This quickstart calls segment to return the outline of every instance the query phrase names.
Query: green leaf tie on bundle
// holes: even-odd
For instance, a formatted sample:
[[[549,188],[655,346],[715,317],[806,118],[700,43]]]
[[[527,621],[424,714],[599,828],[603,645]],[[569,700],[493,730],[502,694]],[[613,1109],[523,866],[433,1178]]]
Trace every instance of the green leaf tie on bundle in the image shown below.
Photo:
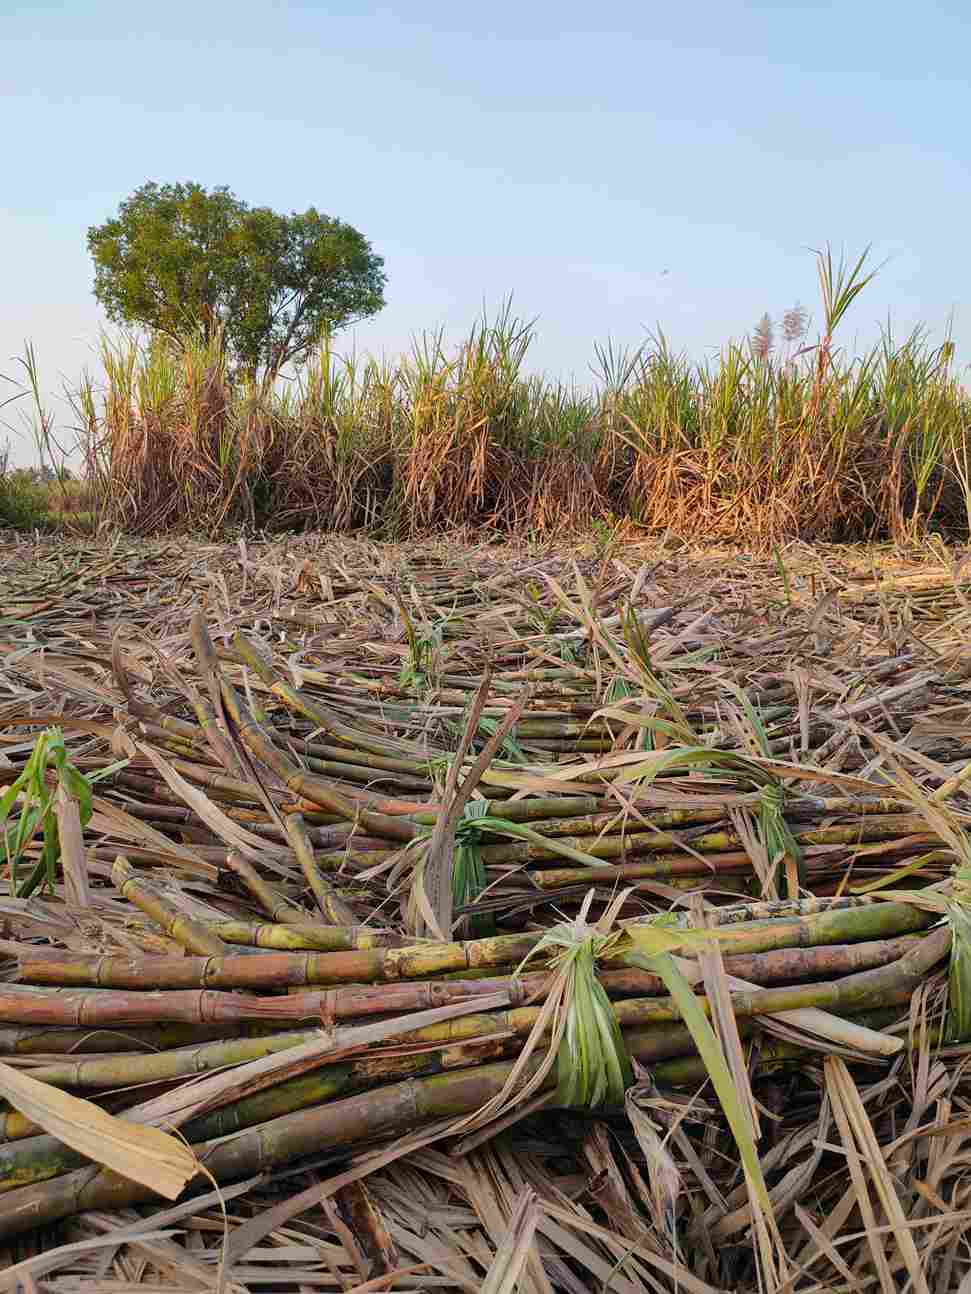
[[[556,837],[546,837],[525,824],[495,816],[490,812],[491,802],[486,800],[468,802],[456,828],[452,875],[453,900],[457,906],[468,905],[485,888],[487,876],[480,852],[482,837],[488,833],[525,842],[587,866],[602,867],[603,860],[572,847]],[[404,853],[416,849],[426,850],[433,833],[433,827],[426,827],[405,846]],[[424,866],[423,856],[415,866]],[[460,893],[467,897],[459,899]]]
[[[488,800],[470,800],[465,807],[462,818],[456,826],[455,837],[455,848],[452,875],[452,890],[454,906],[458,909],[472,904],[485,889],[487,884],[487,874],[481,855],[481,834],[480,820],[487,815],[490,806]],[[494,919],[486,913],[469,917],[469,932],[472,937],[486,936],[494,930]]]
[[[784,813],[786,793],[782,784],[772,780],[759,788],[759,811],[758,815],[763,844],[770,864],[777,865],[777,886],[781,893],[784,888],[789,899],[799,898],[799,889],[803,881],[803,854],[785,820]],[[786,857],[791,858],[795,864],[797,880],[794,893],[785,866]],[[778,884],[785,879],[786,885]]]
[[[567,1108],[593,1108],[622,1105],[627,1090],[633,1083],[632,1065],[617,1020],[605,990],[596,977],[596,959],[609,955],[623,935],[621,931],[605,932],[603,924],[591,925],[586,922],[592,891],[575,920],[559,924],[547,931],[519,968],[517,975],[534,955],[549,955],[548,968],[561,979],[565,1020],[557,1055],[557,1104]]]

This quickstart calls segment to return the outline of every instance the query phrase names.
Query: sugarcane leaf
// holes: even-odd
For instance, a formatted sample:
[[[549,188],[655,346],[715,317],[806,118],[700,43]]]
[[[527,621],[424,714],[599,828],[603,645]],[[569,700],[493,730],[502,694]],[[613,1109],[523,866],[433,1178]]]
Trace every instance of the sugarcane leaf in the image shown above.
[[[951,1041],[965,1041],[971,1038],[971,915],[962,903],[949,903],[946,908],[952,935],[949,972],[948,1003],[948,1033]]]
[[[518,969],[534,956],[552,952],[549,965],[556,973],[564,1011],[556,1058],[558,1103],[565,1107],[595,1108],[605,1103],[619,1105],[634,1077],[626,1046],[605,990],[596,978],[597,957],[610,951],[622,935],[609,929],[630,891],[620,893],[595,926],[587,923],[587,915],[596,891],[589,891],[575,920],[548,929]]]
[[[480,1289],[480,1294],[514,1294],[522,1288],[522,1277],[530,1255],[536,1253],[534,1240],[539,1214],[535,1193],[530,1187],[524,1187],[516,1200],[509,1226],[501,1241]]]
[[[865,894],[885,890],[889,887],[895,885],[913,875],[922,875],[929,861],[933,861],[933,853],[920,855],[905,865],[870,882],[846,887],[849,894]]]
[[[648,957],[640,953],[628,953],[625,958],[627,962],[659,976],[676,1004],[703,1061],[735,1139],[753,1198],[753,1205],[758,1205],[765,1215],[771,1216],[772,1209],[757,1150],[752,1136],[751,1127],[737,1094],[727,1062],[711,1025],[692,989],[668,953]]]
[[[148,758],[173,792],[187,804],[215,834],[246,858],[256,862],[264,862],[267,852],[267,843],[231,819],[197,787],[188,782],[173,766],[148,744],[138,743],[138,750]]]
[[[83,774],[86,781],[92,786],[99,782],[107,779],[111,777],[117,772],[122,770],[129,766],[131,760],[127,758],[122,758],[100,769],[95,770],[89,774]]]
[[[0,798],[0,822],[5,821],[9,816],[14,804],[28,781],[28,773],[24,770],[7,789]]]
[[[109,1114],[97,1106],[34,1078],[0,1062],[0,1093],[14,1108],[64,1143],[88,1158],[171,1199],[176,1199],[188,1181],[198,1173],[199,1166],[190,1148],[182,1142],[156,1128],[133,1124]]]
[[[618,774],[616,780],[620,782],[646,781],[650,783],[663,773],[678,769],[709,771],[713,773],[739,774],[757,785],[763,784],[766,779],[765,771],[757,764],[737,754],[701,746],[683,746],[670,748],[654,753],[635,765],[626,768]]]
[[[501,744],[501,749],[509,760],[520,763],[528,763],[528,756],[513,734],[514,730],[506,735]],[[498,731],[500,724],[499,719],[484,715],[479,718],[478,729],[492,736]]]
[[[740,704],[747,720],[753,736],[764,758],[771,759],[772,753],[768,735],[761,719],[757,713],[745,691],[736,684],[729,680],[722,680],[722,686],[736,697]]]
[[[21,854],[26,845],[33,837],[43,817],[43,807],[35,803],[28,803],[24,807],[14,827],[5,833],[9,856],[11,851],[16,857]]]
[[[611,682],[607,690],[605,699],[609,706],[632,695],[632,687],[624,677],[617,676]]]
[[[87,778],[73,765],[65,760],[59,771],[60,780],[66,792],[77,800],[82,827],[88,824],[93,810],[93,801],[91,785]]]

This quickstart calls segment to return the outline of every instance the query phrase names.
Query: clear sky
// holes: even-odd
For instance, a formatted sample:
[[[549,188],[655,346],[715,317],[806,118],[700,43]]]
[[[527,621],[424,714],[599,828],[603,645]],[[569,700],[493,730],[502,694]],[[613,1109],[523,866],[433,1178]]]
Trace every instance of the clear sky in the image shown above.
[[[867,245],[889,263],[853,309],[843,341],[868,340],[888,313],[902,330],[922,319],[942,333],[952,313],[961,360],[971,359],[967,266],[971,199],[971,6],[967,0],[849,0],[828,4],[794,0],[577,3],[573,0],[413,0],[395,5],[237,0],[67,0],[21,4],[0,0],[2,123],[0,372],[16,372],[9,359],[33,339],[48,389],[92,362],[100,321],[93,299],[84,233],[146,179],[224,184],[252,204],[299,211],[312,204],[359,227],[386,259],[388,307],[344,338],[362,350],[399,352],[417,330],[442,324],[457,337],[481,309],[512,292],[517,310],[540,321],[533,365],[587,380],[595,339],[637,343],[656,325],[696,357],[749,330],[764,310],[777,315],[797,299],[817,310],[812,245]]]

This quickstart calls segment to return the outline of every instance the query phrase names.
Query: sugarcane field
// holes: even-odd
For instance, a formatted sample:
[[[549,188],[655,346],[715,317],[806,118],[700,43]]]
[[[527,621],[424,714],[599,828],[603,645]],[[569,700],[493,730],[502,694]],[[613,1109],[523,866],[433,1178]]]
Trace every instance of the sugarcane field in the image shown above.
[[[434,540],[404,545],[320,535],[231,541],[8,537],[0,580],[0,754],[5,855],[0,891],[0,1290],[103,1291],[690,1291],[966,1290],[971,1282],[971,1128],[967,1060],[971,1053],[971,565],[944,544],[811,547],[794,541],[763,557],[644,541],[631,534],[577,543]]]

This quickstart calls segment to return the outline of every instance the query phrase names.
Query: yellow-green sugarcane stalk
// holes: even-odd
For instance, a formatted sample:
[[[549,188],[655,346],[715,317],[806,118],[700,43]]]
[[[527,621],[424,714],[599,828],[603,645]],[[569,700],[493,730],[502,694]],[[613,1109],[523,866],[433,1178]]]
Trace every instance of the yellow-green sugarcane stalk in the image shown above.
[[[194,1024],[162,1022],[134,1027],[88,1025],[81,1027],[42,1025],[0,1026],[0,1056],[25,1056],[73,1054],[80,1055],[89,1054],[159,1052],[193,1043],[227,1039],[238,1034],[258,1031],[262,1026],[248,1024],[241,1020],[226,1020],[221,1022]]]
[[[292,814],[284,818],[286,833],[305,878],[310,887],[321,913],[326,920],[335,926],[352,926],[356,924],[354,914],[350,908],[336,893],[333,887],[324,877],[315,862],[313,849],[303,817],[298,814]]]
[[[226,919],[208,923],[207,927],[223,944],[256,947],[279,951],[300,950],[342,951],[383,947],[403,946],[404,938],[393,931],[360,926],[340,927],[314,923],[303,912],[301,921],[292,920],[285,923],[260,923]]]
[[[242,1064],[298,1046],[321,1035],[318,1027],[265,1034],[259,1037],[238,1037],[179,1047],[164,1052],[135,1055],[130,1054],[84,1057],[37,1065],[31,1072],[39,1080],[55,1086],[84,1090],[98,1090],[168,1082],[181,1077],[195,1076]]]
[[[684,841],[677,835],[660,831],[641,831],[599,837],[590,842],[582,836],[531,839],[523,843],[482,846],[482,857],[487,864],[541,862],[555,857],[558,845],[564,845],[599,860],[643,854],[668,853],[684,849]],[[926,821],[915,815],[891,815],[880,820],[864,820],[854,825],[836,825],[798,830],[792,836],[799,847],[839,844],[853,846],[861,843],[907,837],[920,841],[934,842],[936,838],[928,832]],[[690,848],[697,853],[736,851],[745,848],[742,839],[735,831],[720,830],[706,833],[689,838]]]
[[[432,944],[330,953],[287,953],[215,958],[121,957],[58,952],[25,945],[18,947],[12,977],[21,983],[57,985],[97,985],[114,989],[175,988],[280,988],[310,984],[371,983],[426,978],[449,972],[518,964],[540,940],[540,934],[526,933],[515,935],[499,935],[463,943]],[[711,934],[726,954],[763,952],[779,949],[878,940],[926,929],[936,918],[908,903],[886,902],[863,907],[717,927]],[[637,921],[621,923],[636,928]]]
[[[503,1063],[413,1080],[284,1115],[232,1137],[194,1146],[198,1160],[218,1182],[232,1181],[326,1148],[330,1151],[383,1137],[399,1136],[426,1123],[472,1113],[501,1092],[512,1070],[512,1063]],[[154,1197],[151,1189],[106,1170],[94,1173],[87,1167],[39,1184],[21,1187],[6,1194],[0,1217],[0,1240],[93,1209],[115,1210]],[[527,1077],[539,1061],[526,1065]]]
[[[154,887],[137,877],[129,861],[119,853],[112,868],[111,876],[112,882],[122,895],[148,916],[170,937],[193,954],[207,956],[222,956],[226,950],[226,944],[212,929],[182,913],[171,901],[159,893]]]
[[[289,922],[307,922],[308,914],[305,910],[278,893],[273,887],[260,876],[253,865],[235,851],[229,851],[225,858],[226,867],[236,875],[257,901],[272,921],[282,924]]]
[[[240,1098],[218,1111],[189,1121],[182,1130],[190,1141],[225,1136],[253,1124],[352,1092],[412,1075],[446,1071],[480,1062],[484,1040],[493,1037],[502,1052],[514,1051],[533,1030],[541,1009],[527,1007],[475,1015],[420,1028],[403,1035],[400,1041],[441,1047],[440,1054],[399,1055],[394,1047],[385,1058],[380,1050],[359,1060],[328,1065],[314,1073],[290,1077],[262,1092]],[[645,1063],[693,1051],[690,1032],[682,1027],[652,1028],[644,1026],[677,1025],[681,1017],[670,1001],[654,1004],[635,1000],[616,1004],[613,1010],[616,1026],[623,1026],[623,1047]],[[0,1149],[0,1192],[67,1173],[84,1162],[85,1158],[56,1139],[37,1132]],[[134,1064],[122,1079],[117,1061],[82,1062],[73,1067],[39,1069],[34,1076],[45,1081],[91,1086],[91,1078],[123,1080],[126,1085],[175,1077],[186,1068],[175,1064],[176,1057],[158,1057],[169,1065]],[[194,1073],[208,1072],[295,1047],[320,1035],[317,1031],[291,1033],[259,1044],[249,1043],[193,1049]],[[882,1000],[907,1000],[896,992]],[[733,996],[733,1006],[742,1001],[742,995]],[[552,1029],[552,1021],[547,1021],[546,1037]],[[747,1008],[738,1015],[756,1015]]]
[[[209,1114],[186,1122],[181,1131],[187,1139],[199,1141],[230,1135],[252,1125],[344,1095],[348,1088],[349,1065],[336,1064],[319,1071],[301,1076],[243,1098]],[[25,1139],[0,1146],[0,1196],[25,1185],[50,1179],[72,1171],[90,1161],[81,1154],[55,1137],[40,1132]]]
[[[514,1038],[524,1039],[532,1030],[539,1012],[535,1007],[462,1018],[416,1030],[401,1039],[442,1044],[441,1053],[410,1056],[390,1055],[382,1066],[379,1057],[330,1065],[315,1073],[295,1077],[187,1123],[182,1130],[190,1141],[225,1137],[269,1119],[280,1119],[340,1097],[367,1094],[360,1091],[383,1081],[400,1083],[404,1077],[424,1081],[474,1069],[486,1048],[482,1041],[492,1035],[503,1052],[515,1049]],[[651,1067],[655,1081],[675,1085],[708,1077],[689,1030],[672,1018],[673,1028],[648,1027],[639,1003],[619,1004],[616,1010],[617,1023],[624,1022],[623,1039],[628,1053]],[[8,1192],[67,1174],[86,1161],[79,1154],[51,1137],[40,1133],[0,1149],[0,1192]],[[870,989],[866,1014],[849,1013],[860,1028],[874,1028],[890,1021],[900,1013],[882,1009],[886,1004],[906,1001],[934,953],[925,947],[922,959],[915,956],[899,983],[891,981],[882,998]],[[767,1066],[805,1053],[805,1049],[765,1039],[758,1050]],[[740,1036],[749,1037],[756,1022],[750,1018],[739,1019]],[[295,1046],[307,1035],[291,1034],[286,1045]],[[241,1052],[232,1060],[226,1057],[223,1063],[242,1063],[245,1058]],[[213,1052],[205,1070],[215,1068],[217,1057]],[[938,940],[938,952],[946,955],[946,940]],[[377,1100],[384,1089],[379,1088],[372,1093]],[[734,1006],[743,995],[733,995]]]
[[[310,1036],[302,1029],[284,1033],[203,1040],[197,1044],[174,1033],[168,1045],[176,1049],[141,1055],[105,1055],[63,1059],[34,1067],[32,1076],[57,1086],[92,1089],[161,1082],[235,1064],[299,1044]],[[553,977],[548,971],[528,975],[494,977],[463,983],[432,981],[389,987],[377,995],[339,989],[313,995],[304,1013],[310,1018],[322,1014],[343,1019],[384,1012],[407,1012],[450,1001],[476,994],[503,992],[523,1006],[544,1001]],[[724,963],[727,974],[762,985],[791,984],[810,979],[829,980],[895,962],[919,943],[923,936],[905,936],[892,940],[725,957]],[[598,979],[610,995],[634,998],[665,994],[662,980],[639,969],[614,969],[610,963],[598,968]],[[63,1040],[69,1046],[76,1034],[67,1032]],[[55,1042],[61,1037],[59,1031],[50,1031]],[[160,1042],[168,1039],[159,1026]],[[279,1019],[276,1028],[288,1023]]]

